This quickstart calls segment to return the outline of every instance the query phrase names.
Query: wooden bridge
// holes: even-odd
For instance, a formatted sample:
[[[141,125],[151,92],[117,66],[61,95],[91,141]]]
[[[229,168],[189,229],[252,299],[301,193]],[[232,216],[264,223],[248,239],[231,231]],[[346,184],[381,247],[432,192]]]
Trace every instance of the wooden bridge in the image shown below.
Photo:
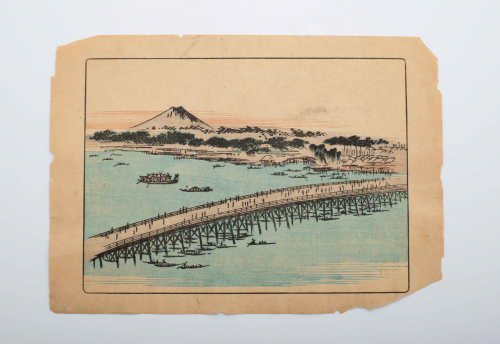
[[[361,216],[371,212],[379,212],[385,207],[391,207],[407,197],[407,182],[405,178],[372,179],[357,181],[343,181],[299,186],[266,191],[240,197],[235,197],[162,215],[108,231],[85,240],[84,251],[84,262],[94,261],[94,268],[97,260],[102,268],[103,261],[115,262],[119,268],[120,258],[133,260],[135,265],[137,254],[142,261],[142,255],[147,255],[151,261],[152,252],[164,252],[167,258],[169,251],[174,254],[178,251],[183,252],[193,244],[197,244],[199,251],[203,251],[207,245],[221,245],[228,239],[234,244],[256,231],[260,234],[272,224],[275,231],[283,223],[289,228],[294,222],[312,219],[325,221],[348,215]]]

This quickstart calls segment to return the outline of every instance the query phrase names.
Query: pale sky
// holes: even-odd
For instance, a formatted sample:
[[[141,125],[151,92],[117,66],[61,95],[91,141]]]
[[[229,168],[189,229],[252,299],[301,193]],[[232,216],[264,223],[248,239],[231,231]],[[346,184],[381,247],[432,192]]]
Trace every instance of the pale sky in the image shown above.
[[[245,125],[305,129],[404,140],[406,136],[405,73],[404,60],[301,60],[293,59],[261,60],[218,60],[89,60],[87,67],[87,128],[92,129],[126,129],[152,117],[173,106],[181,106],[212,126],[241,126]]]

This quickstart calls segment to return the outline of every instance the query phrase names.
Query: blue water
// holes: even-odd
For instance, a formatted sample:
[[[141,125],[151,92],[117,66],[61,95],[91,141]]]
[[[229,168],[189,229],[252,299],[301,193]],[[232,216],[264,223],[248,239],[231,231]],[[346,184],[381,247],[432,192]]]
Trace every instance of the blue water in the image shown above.
[[[94,269],[91,262],[85,265],[85,275],[110,277],[108,283],[155,285],[175,287],[182,286],[250,287],[261,286],[292,286],[318,284],[349,284],[380,278],[379,272],[382,265],[390,262],[395,269],[407,266],[407,204],[404,200],[385,212],[374,213],[369,216],[341,216],[339,220],[317,222],[313,219],[300,224],[296,222],[289,230],[283,222],[276,232],[272,225],[260,236],[253,231],[257,241],[277,242],[273,245],[245,247],[248,240],[237,241],[237,247],[208,251],[206,255],[177,258],[165,258],[163,253],[153,254],[153,259],[179,263],[211,265],[205,268],[193,269],[160,268],[139,261],[135,267],[130,259],[125,266],[122,258],[119,270],[114,263],[104,263],[104,267]],[[288,165],[284,167],[268,167],[256,170],[248,170],[247,166],[222,163],[223,168],[212,168],[215,163],[191,159],[175,159],[171,156],[145,154],[138,152],[86,152],[85,193],[85,238],[130,223],[177,210],[183,206],[189,207],[226,198],[285,187],[335,181],[309,174],[308,179],[293,179],[287,177],[299,173],[287,172],[289,176],[271,176],[272,173],[289,169],[302,169],[302,164]],[[179,184],[155,185],[136,184],[139,176],[154,172],[180,174]],[[206,193],[186,193],[178,190],[187,186],[210,186],[215,191]],[[368,175],[348,173],[349,180],[388,177],[380,174]],[[115,166],[119,161],[130,165]],[[111,157],[113,161],[102,161]],[[99,157],[89,157],[92,153]]]

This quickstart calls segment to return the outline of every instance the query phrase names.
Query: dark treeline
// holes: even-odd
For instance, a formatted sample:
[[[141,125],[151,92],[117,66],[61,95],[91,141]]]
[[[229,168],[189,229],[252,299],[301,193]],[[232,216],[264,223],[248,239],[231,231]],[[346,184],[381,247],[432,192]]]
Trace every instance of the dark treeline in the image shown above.
[[[314,132],[310,131],[305,132],[300,129],[290,128],[291,133],[289,132],[276,129],[263,129],[256,126],[252,127],[248,126],[239,128],[231,128],[220,126],[216,132],[217,134],[236,133],[256,133],[272,137],[277,136],[282,136],[286,137],[290,136],[295,137],[315,137],[324,136],[327,134],[319,131]]]
[[[217,129],[216,133],[220,135],[223,134],[228,134],[235,133],[239,134],[244,133],[255,133],[270,136],[278,136],[276,135],[288,136],[289,134],[280,130],[276,129],[263,129],[256,126],[253,127],[249,126],[238,128],[230,128],[222,126]]]
[[[338,152],[336,148],[329,149],[331,150],[326,149],[326,148],[324,144],[319,145],[311,144],[309,148],[315,155],[315,157],[319,159],[321,163],[327,163],[327,160],[334,162],[340,161],[341,156],[341,152],[339,150]]]
[[[325,136],[326,134],[326,133],[318,131],[314,132],[310,131],[305,132],[300,129],[297,129],[291,128],[292,136],[299,137],[314,137]]]
[[[198,147],[203,145],[220,148],[232,148],[244,151],[248,154],[254,154],[260,152],[268,152],[271,150],[267,147],[260,147],[268,143],[272,148],[280,150],[286,150],[289,148],[303,148],[308,142],[301,139],[294,139],[289,141],[282,137],[272,137],[265,141],[256,139],[249,137],[241,139],[232,139],[228,140],[221,137],[214,136],[206,140],[200,138],[196,138],[194,134],[176,131],[170,131],[166,133],[161,133],[152,137],[148,131],[124,132],[119,133],[109,130],[95,132],[91,139],[106,142],[126,142],[138,144],[160,145],[169,144],[175,144],[188,145],[194,147]]]
[[[252,133],[259,134],[266,137],[274,137],[281,136],[286,137],[311,138],[315,137],[326,136],[326,133],[318,131],[304,131],[300,129],[291,128],[290,131],[286,130],[272,129],[263,129],[257,126],[250,126],[233,128],[221,126],[216,129],[198,125],[187,126],[178,128],[170,126],[157,127],[153,125],[152,130],[167,130],[171,131],[180,130],[198,130],[205,134],[214,133],[218,135],[227,134],[235,134]]]
[[[294,139],[289,141],[282,137],[274,137],[270,138],[265,141],[256,139],[249,137],[242,139],[234,139],[228,140],[221,137],[214,136],[205,141],[204,145],[220,148],[230,148],[230,147],[244,151],[248,154],[254,154],[258,152],[268,152],[270,151],[268,147],[260,147],[265,144],[269,144],[272,148],[283,151],[289,148],[303,148],[308,142],[301,139]]]
[[[359,136],[354,135],[347,138],[342,136],[329,138],[322,142],[325,144],[334,145],[354,146],[361,147],[371,147],[377,144],[388,144],[389,142],[383,139],[374,140],[369,137],[362,140]]]

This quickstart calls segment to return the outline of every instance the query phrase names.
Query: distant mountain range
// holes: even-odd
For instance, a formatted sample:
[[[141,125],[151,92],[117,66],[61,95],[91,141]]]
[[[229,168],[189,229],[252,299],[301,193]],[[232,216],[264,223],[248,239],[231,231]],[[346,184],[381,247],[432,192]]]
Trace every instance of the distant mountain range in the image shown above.
[[[208,124],[199,119],[181,106],[179,107],[172,107],[156,116],[146,121],[132,127],[132,129],[160,129],[172,127],[180,128],[183,127],[190,127],[191,125],[198,126],[205,126],[211,128]]]

